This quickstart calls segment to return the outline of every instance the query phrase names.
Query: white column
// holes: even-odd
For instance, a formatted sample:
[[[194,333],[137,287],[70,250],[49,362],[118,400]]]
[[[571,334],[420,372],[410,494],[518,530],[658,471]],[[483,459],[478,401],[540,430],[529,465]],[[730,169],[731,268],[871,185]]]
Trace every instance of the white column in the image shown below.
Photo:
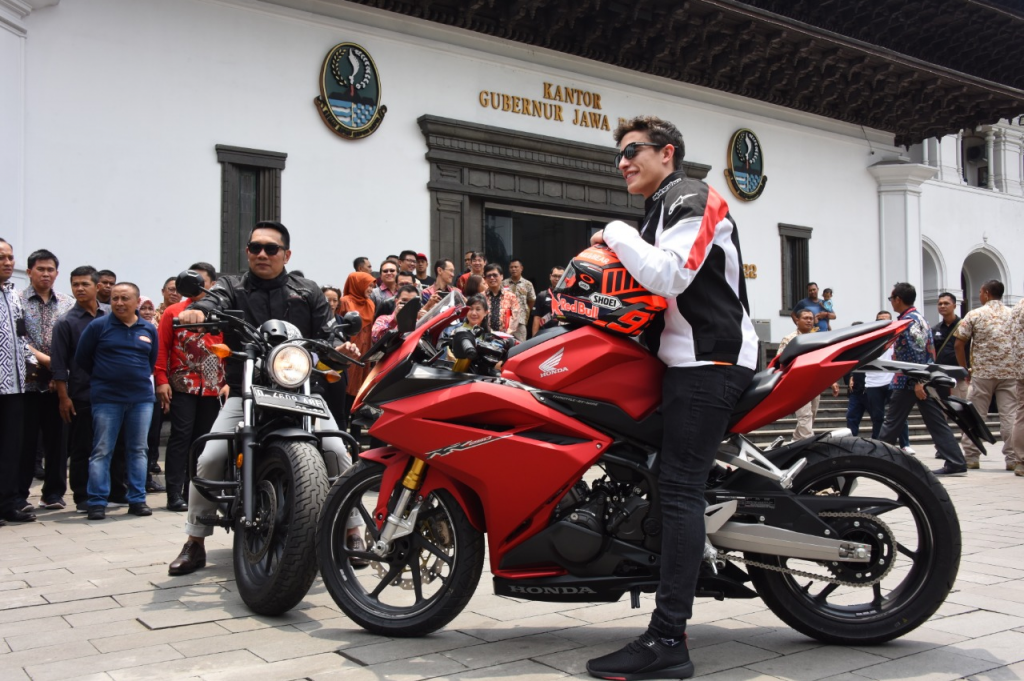
[[[999,125],[994,147],[994,158],[990,160],[994,177],[995,188],[999,191],[1018,196],[1024,195],[1022,184],[1022,152],[1024,148],[1024,138],[1021,128],[1014,126],[1007,126]]]
[[[940,169],[938,177],[941,181],[956,184],[963,184],[963,179],[958,167],[959,157],[959,141],[957,135],[946,135],[936,141],[937,154],[934,165]]]
[[[960,185],[965,183],[963,168],[964,168],[963,147],[963,132],[961,129],[956,136],[956,172]]]
[[[20,0],[0,0],[0,208],[0,236],[11,243],[19,262],[18,271],[24,267],[25,247],[23,229],[24,215],[25,73],[25,39],[27,31],[23,22],[32,8]]]
[[[922,184],[937,175],[937,169],[926,165],[892,161],[883,161],[867,168],[879,184],[879,269],[881,278],[879,284],[879,309],[886,309],[885,303],[893,285],[898,282],[908,282],[914,285],[923,297],[921,234],[922,236],[920,201]]]

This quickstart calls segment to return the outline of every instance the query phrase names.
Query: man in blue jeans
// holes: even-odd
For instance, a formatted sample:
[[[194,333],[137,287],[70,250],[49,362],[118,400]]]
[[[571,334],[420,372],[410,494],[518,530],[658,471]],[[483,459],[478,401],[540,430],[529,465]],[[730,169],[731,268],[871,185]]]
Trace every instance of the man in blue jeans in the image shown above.
[[[92,453],[89,460],[88,495],[88,517],[91,521],[104,519],[110,488],[110,461],[119,432],[124,428],[128,485],[129,514],[148,517],[152,512],[145,502],[146,496],[145,488],[148,465],[147,438],[155,397],[151,377],[158,353],[158,336],[155,327],[137,316],[140,292],[136,284],[121,282],[114,285],[111,294],[111,313],[91,321],[82,333],[75,356],[78,366],[90,375],[90,386],[94,437]]]

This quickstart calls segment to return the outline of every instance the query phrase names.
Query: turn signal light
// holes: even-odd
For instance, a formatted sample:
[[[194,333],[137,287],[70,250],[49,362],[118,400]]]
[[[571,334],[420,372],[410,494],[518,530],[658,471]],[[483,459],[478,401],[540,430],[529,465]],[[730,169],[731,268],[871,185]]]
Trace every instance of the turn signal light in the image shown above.
[[[323,373],[328,383],[335,383],[341,380],[342,376],[336,371],[332,370],[328,370]]]
[[[236,468],[241,469],[243,465],[243,454],[239,453],[237,456],[236,464]]]
[[[228,358],[232,355],[232,351],[226,344],[216,344],[208,346],[209,351],[216,356],[222,359]]]

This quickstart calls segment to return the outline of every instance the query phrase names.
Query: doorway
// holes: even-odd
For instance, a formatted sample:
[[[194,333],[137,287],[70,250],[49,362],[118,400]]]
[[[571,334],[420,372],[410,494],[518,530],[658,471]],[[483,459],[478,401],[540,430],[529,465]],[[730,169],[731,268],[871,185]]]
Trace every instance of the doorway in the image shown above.
[[[1008,291],[1010,288],[1010,284],[996,255],[986,249],[980,249],[971,253],[964,261],[961,273],[961,281],[964,294],[961,309],[961,318],[970,310],[980,306],[979,291],[982,284],[993,279],[1001,281]]]

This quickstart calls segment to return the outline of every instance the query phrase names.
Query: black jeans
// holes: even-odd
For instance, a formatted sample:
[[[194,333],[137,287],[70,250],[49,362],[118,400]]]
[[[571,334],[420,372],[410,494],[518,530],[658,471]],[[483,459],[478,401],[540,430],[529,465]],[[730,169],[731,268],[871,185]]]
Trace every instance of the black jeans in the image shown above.
[[[164,470],[168,501],[177,497],[187,500],[190,480],[195,470],[189,470],[188,449],[197,438],[210,432],[220,410],[219,398],[215,396],[202,397],[185,393],[173,392],[169,415],[171,423],[171,430],[167,445]]]
[[[93,425],[91,403],[87,401],[73,400],[75,414],[72,418],[69,441],[69,460],[68,464],[69,482],[76,505],[88,503],[89,460],[93,449]],[[125,484],[125,455],[123,434],[119,434],[110,464],[110,486],[109,501],[124,501],[128,492]]]
[[[61,500],[67,489],[66,427],[59,414],[59,400],[57,394],[52,392],[31,392],[24,395],[23,447],[22,468],[19,475],[19,501],[27,501],[32,482],[36,458],[37,443],[41,434],[44,453],[45,476],[41,494],[43,503]]]
[[[0,395],[0,515],[5,515],[15,510],[18,502],[21,465],[23,454],[22,437],[24,410],[24,393],[9,395]],[[34,455],[31,460],[34,467]]]
[[[734,366],[705,366],[690,368],[669,368],[664,376],[662,410],[665,422],[658,477],[658,486],[662,517],[662,567],[650,629],[662,638],[682,637],[691,614],[705,540],[705,484],[719,446],[727,432],[730,416],[740,396],[749,384],[754,371]]]
[[[159,401],[155,401],[153,407],[149,429],[147,435],[147,482],[151,477],[150,470],[158,463],[159,455],[159,444],[161,429],[163,421],[163,413],[161,405]]]
[[[885,414],[885,420],[878,439],[889,444],[895,444],[900,433],[912,408],[916,404],[936,447],[937,452],[945,461],[948,468],[965,469],[966,463],[963,453],[947,422],[941,407],[932,400],[919,400],[912,388],[892,390]],[[944,391],[939,391],[941,397]]]

